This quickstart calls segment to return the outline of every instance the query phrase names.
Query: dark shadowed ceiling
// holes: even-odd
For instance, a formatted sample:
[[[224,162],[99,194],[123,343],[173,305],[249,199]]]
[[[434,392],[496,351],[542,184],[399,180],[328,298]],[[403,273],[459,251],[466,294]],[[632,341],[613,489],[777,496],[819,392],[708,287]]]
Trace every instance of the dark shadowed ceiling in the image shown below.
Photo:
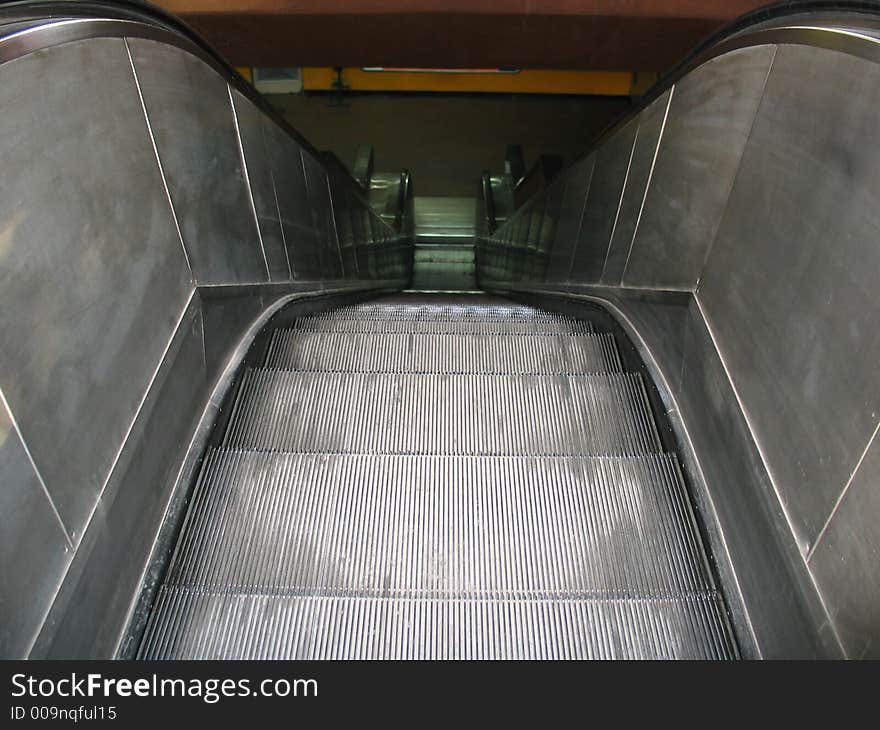
[[[670,67],[707,35],[743,13],[766,4],[760,0],[159,0],[160,5],[181,16],[236,66],[388,66],[428,68],[447,67],[480,68],[491,67],[662,71]]]

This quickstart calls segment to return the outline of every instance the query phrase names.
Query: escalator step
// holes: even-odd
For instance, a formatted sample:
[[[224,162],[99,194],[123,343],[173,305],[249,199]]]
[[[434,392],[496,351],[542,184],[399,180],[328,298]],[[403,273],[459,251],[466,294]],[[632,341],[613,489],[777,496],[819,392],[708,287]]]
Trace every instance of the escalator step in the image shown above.
[[[711,584],[674,457],[462,457],[293,454],[219,450],[210,455],[193,502],[191,518],[165,582],[171,585],[217,591],[233,586],[252,592],[318,592],[385,594],[412,597],[526,597],[533,595],[616,598],[673,597],[707,590]],[[254,561],[235,562],[234,555],[260,556]]]
[[[272,334],[264,367],[244,370],[220,448],[208,451],[139,652],[145,658],[730,658],[738,653],[675,456],[664,453],[641,374],[624,373],[614,336],[594,333],[592,324],[487,297],[406,295],[298,319]]]
[[[733,655],[720,598],[714,590],[674,457],[664,455],[634,458],[501,458],[275,454],[218,450],[209,454],[142,648],[143,657],[365,658],[372,657],[572,658],[587,657],[723,657]]]
[[[443,335],[316,332],[303,332],[289,329],[274,331],[265,364],[268,368],[308,371],[414,373],[550,374],[620,372],[622,367],[612,334],[592,334],[576,336],[534,337],[499,334],[488,335],[454,334]]]
[[[387,304],[353,306],[297,319],[289,327],[295,331],[316,332],[459,334],[515,334],[534,335],[587,334],[594,331],[591,323],[564,317],[524,306],[500,304],[432,304],[419,305]]]
[[[653,453],[661,449],[641,377],[636,374],[559,375],[472,375],[301,372],[250,368],[246,370],[224,443],[226,447],[286,451],[498,455],[562,455],[575,454],[618,455]]]
[[[719,597],[700,595],[676,598],[618,600],[588,599],[546,601],[538,599],[417,600],[391,597],[230,595],[207,593],[178,588],[163,589],[157,605],[157,613],[172,623],[167,633],[150,634],[140,656],[145,659],[385,659],[719,659],[736,657],[727,637],[717,633],[724,620],[724,607]]]

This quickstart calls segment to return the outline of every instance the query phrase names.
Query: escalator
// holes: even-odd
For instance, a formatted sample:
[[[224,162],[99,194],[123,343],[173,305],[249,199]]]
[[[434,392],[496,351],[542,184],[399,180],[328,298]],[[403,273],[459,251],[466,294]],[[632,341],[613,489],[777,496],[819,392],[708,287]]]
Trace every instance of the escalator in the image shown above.
[[[0,507],[7,518],[0,533],[0,656],[37,658],[504,659],[855,657],[876,655],[880,644],[880,576],[876,574],[880,390],[877,379],[880,176],[880,17],[872,3],[789,3],[747,16],[701,45],[571,165],[519,199],[506,176],[474,175],[475,199],[419,198],[407,172],[350,175],[338,160],[313,148],[185,25],[143,2],[12,2],[0,10],[0,167],[6,171],[0,213]]]
[[[612,334],[596,332],[593,325],[498,299],[407,295],[302,318],[266,334],[269,343],[260,366],[246,369],[221,445],[209,452],[139,654],[145,658],[424,659],[731,658],[736,652],[720,594],[715,586],[674,454],[663,452],[640,374],[625,372]]]

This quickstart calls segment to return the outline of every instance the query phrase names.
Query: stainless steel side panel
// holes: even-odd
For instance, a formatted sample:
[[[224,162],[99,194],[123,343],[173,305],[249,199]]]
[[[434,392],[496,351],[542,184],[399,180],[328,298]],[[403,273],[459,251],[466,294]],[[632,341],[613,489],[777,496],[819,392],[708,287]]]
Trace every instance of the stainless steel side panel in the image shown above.
[[[809,47],[780,47],[726,213],[697,293],[803,552],[808,553],[880,420],[880,386],[876,364],[880,361],[877,285],[880,257],[880,131],[876,120],[880,101],[880,67],[840,53]]]
[[[634,119],[618,131],[597,150],[595,166],[587,198],[583,208],[582,222],[570,275],[571,280],[592,283],[598,282],[601,277],[609,250],[609,246],[628,173],[639,123]]]
[[[327,173],[310,153],[304,152],[302,156],[309,202],[316,238],[316,250],[311,253],[322,262],[322,278],[332,279],[343,276],[342,258],[333,217],[333,206],[331,199]]]
[[[627,164],[624,187],[614,221],[608,250],[600,279],[603,284],[619,285],[628,261],[633,241],[639,225],[646,193],[650,184],[658,147],[662,138],[670,100],[674,89],[670,88],[639,115],[634,146]]]
[[[563,191],[558,211],[558,222],[555,227],[555,236],[550,244],[549,259],[545,277],[549,281],[566,281],[571,271],[573,260],[583,220],[585,208],[593,178],[597,154],[593,153],[573,166],[562,181]]]
[[[684,78],[676,85],[646,200],[623,280],[623,285],[666,289],[694,289],[722,216],[756,112],[775,51],[775,46],[757,46],[731,52],[708,62]]]
[[[0,385],[72,539],[77,540],[96,502],[192,290],[189,271],[164,190],[123,40],[106,39],[75,43],[38,52],[0,66],[0,167],[6,171],[0,205],[0,325]]]
[[[750,628],[763,658],[781,658],[839,656],[840,649],[810,575],[773,493],[772,485],[714,345],[698,308],[692,302],[686,326],[681,390],[677,401],[697,458],[724,541],[715,551],[727,549],[736,572],[736,589],[745,596]],[[656,342],[658,333],[651,338]]]
[[[273,282],[289,280],[292,275],[289,258],[280,221],[280,215],[276,187],[270,159],[275,152],[267,147],[265,128],[268,124],[263,113],[236,90],[230,90],[246,165],[252,198],[253,211],[259,223],[260,237],[270,270],[270,277]]]
[[[268,265],[253,216],[238,143],[235,120],[225,80],[204,62],[182,50],[149,40],[129,39],[128,44],[171,197],[196,280],[198,284],[247,283],[265,282],[268,277]]]
[[[0,533],[0,572],[3,584],[3,598],[0,602],[0,657],[19,657],[27,654],[70,558],[70,548],[61,523],[16,431],[11,417],[0,398],[0,512],[4,517],[4,526]]]
[[[810,559],[810,566],[824,594],[829,613],[833,616],[841,639],[851,658],[880,658],[880,571],[877,567],[880,562],[880,532],[877,528],[877,516],[880,511],[880,442],[876,433],[871,445],[825,529],[824,533]]]
[[[208,394],[200,302],[194,297],[175,334],[100,501],[93,519],[77,547],[76,553],[31,654],[32,658],[112,657],[118,638],[124,627],[132,597],[138,593],[145,556],[149,554],[179,469],[186,454],[186,446]]]
[[[320,279],[322,260],[318,255],[320,247],[310,207],[302,151],[299,145],[274,124],[264,120],[264,130],[267,148],[271,149],[270,164],[282,225],[283,235],[294,277],[304,279]]]

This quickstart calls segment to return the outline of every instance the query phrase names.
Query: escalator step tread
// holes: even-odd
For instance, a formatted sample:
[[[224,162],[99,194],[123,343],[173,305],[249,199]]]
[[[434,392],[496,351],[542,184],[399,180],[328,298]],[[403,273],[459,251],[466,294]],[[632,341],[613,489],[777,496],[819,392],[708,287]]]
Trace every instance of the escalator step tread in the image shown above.
[[[506,454],[575,454],[618,455],[660,452],[660,443],[640,374],[532,375],[482,375],[464,374],[295,372],[286,370],[250,369],[246,371],[224,440],[224,446],[281,451],[464,454],[483,455]]]
[[[284,329],[273,332],[265,364],[269,368],[309,371],[348,372],[379,372],[519,374],[550,374],[620,372],[622,368],[613,334],[587,334],[578,336],[530,337],[497,333],[487,335],[475,334],[432,334],[307,332]]]
[[[595,333],[593,325],[488,296],[401,296],[301,318],[271,335],[264,367],[245,369],[220,446],[207,453],[139,651],[142,658],[560,658],[730,658],[738,655],[721,594],[717,591],[676,456],[664,453],[641,374],[624,372],[614,335]]]
[[[710,590],[711,580],[688,507],[675,457],[460,457],[365,455],[323,455],[215,450],[210,455],[194,498],[192,514],[165,582],[205,590],[243,589],[252,592],[325,592],[418,597],[528,597],[532,595],[616,598],[676,597]],[[234,557],[241,554],[260,556],[258,560],[237,562]]]
[[[715,632],[724,619],[724,606],[717,596],[631,600],[584,599],[548,601],[540,599],[416,600],[395,597],[220,595],[179,588],[163,588],[157,604],[160,615],[173,610],[176,623],[173,633],[150,636],[141,657],[147,659],[354,659],[727,659],[736,656],[727,638]]]
[[[541,311],[527,306],[495,303],[479,304],[466,303],[450,304],[427,303],[423,304],[386,303],[356,305],[296,319],[289,327],[295,331],[314,332],[460,334],[491,334],[495,333],[539,335],[586,334],[595,331],[591,323]]]
[[[218,450],[209,454],[144,647],[145,657],[198,656],[361,658],[378,653],[403,658],[432,651],[445,658],[457,651],[473,651],[475,657],[590,656],[704,657],[729,656],[732,650],[673,455],[628,458],[501,458],[275,454]],[[206,633],[199,620],[208,614],[226,628],[222,637]],[[443,643],[443,632],[468,637],[466,647]],[[437,644],[433,649],[411,634],[413,630],[430,631]],[[345,633],[335,625],[372,614],[368,624],[352,624]],[[376,630],[405,643],[374,644]],[[276,633],[284,622],[291,623],[282,640]]]

